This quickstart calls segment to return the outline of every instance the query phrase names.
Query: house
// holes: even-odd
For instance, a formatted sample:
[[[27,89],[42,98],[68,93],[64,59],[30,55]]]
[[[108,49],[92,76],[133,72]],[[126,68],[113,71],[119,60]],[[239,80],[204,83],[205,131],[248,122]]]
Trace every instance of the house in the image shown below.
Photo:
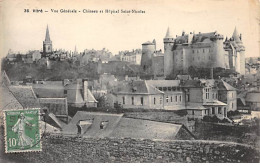
[[[97,107],[97,102],[95,98],[91,92],[88,88],[88,81],[82,80],[83,79],[79,79],[73,82],[64,80],[64,82],[60,81],[46,81],[42,84],[34,84],[32,85],[34,89],[37,96],[37,97],[42,98],[54,98],[54,99],[58,98],[62,99],[67,98],[67,101],[69,105],[77,107],[87,106],[88,107]]]
[[[237,94],[236,89],[226,82],[222,80],[216,80],[216,85],[218,89],[218,99],[223,102],[227,104],[227,111],[233,111],[237,110]]]
[[[199,80],[188,80],[182,83],[181,86],[184,89],[185,93],[186,108],[188,112],[188,118],[195,119],[203,119],[204,116],[216,116],[221,119],[227,118],[227,110],[226,106],[227,104],[222,102],[218,100],[218,90],[214,80],[213,79],[209,80],[201,79],[197,79]]]
[[[116,102],[122,106],[124,108],[135,108],[154,109],[163,109],[164,107],[164,100],[163,102],[164,93],[156,88],[148,84],[146,80],[141,80],[137,81],[132,81],[130,82],[118,89],[119,90],[113,93],[116,97]]]
[[[64,126],[62,130],[63,134],[76,135],[81,135],[88,138],[122,138],[145,139],[153,139],[170,140],[181,139],[185,140],[196,139],[190,132],[187,128],[182,125],[178,124],[166,123],[147,120],[128,118],[124,118],[122,114],[112,114],[106,113],[88,112],[78,111],[72,119],[68,125]]]
[[[147,84],[152,86],[163,92],[164,92],[163,102],[164,104],[164,109],[169,110],[176,110],[185,109],[185,95],[181,87],[180,86],[180,80],[146,80]]]

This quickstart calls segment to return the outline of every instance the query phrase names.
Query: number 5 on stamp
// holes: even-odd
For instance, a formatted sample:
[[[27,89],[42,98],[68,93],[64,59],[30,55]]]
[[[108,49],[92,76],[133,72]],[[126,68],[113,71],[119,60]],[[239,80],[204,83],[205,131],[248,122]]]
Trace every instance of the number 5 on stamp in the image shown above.
[[[19,152],[41,151],[40,128],[40,120],[39,116],[40,112],[38,111],[41,109],[27,109],[25,110],[10,110],[4,111],[4,115],[5,119],[4,121],[5,125],[5,151],[6,153]]]

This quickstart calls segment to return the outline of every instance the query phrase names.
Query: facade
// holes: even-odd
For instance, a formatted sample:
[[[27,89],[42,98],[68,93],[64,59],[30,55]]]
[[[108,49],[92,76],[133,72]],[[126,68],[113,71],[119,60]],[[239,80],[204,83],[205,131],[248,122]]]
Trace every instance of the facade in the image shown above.
[[[181,87],[180,86],[180,81],[178,80],[146,80],[147,84],[152,86],[163,92],[164,92],[163,102],[164,104],[164,109],[169,110],[176,110],[185,109],[185,95]]]
[[[141,63],[141,58],[142,54],[140,49],[138,50],[139,49],[135,50],[128,52],[130,51],[124,52],[120,52],[118,56],[119,60],[121,61],[125,61],[133,64],[140,65]]]
[[[191,67],[217,68],[218,67],[227,69],[231,68],[240,73],[241,74],[245,74],[245,66],[244,47],[240,38],[238,37],[236,29],[235,30],[231,41],[225,41],[225,45],[223,45],[223,36],[216,32],[204,33],[200,33],[196,34],[193,32],[188,33],[187,35],[184,31],[181,36],[177,36],[174,39],[168,27],[166,35],[164,39],[164,75],[168,76],[172,74],[176,75],[179,74],[187,74],[190,66]],[[228,50],[229,46],[234,49],[230,51]],[[237,47],[233,47],[234,44]]]
[[[164,105],[163,101],[164,93],[156,88],[148,84],[147,81],[139,80],[141,81],[132,81],[127,84],[123,86],[116,92],[113,93],[116,97],[116,102],[122,106],[124,108],[134,108],[153,109],[163,109]]]
[[[203,119],[204,116],[216,116],[221,119],[227,118],[227,113],[226,104],[218,100],[218,90],[214,80],[207,80],[202,79],[198,80],[189,80],[182,83],[181,88],[182,86],[185,92],[186,109],[188,110],[188,118],[195,119]]]
[[[227,111],[233,111],[237,110],[237,93],[235,88],[230,85],[226,82],[222,80],[218,80],[217,79],[216,84],[218,88],[218,99],[223,102],[227,104]]]
[[[49,30],[47,25],[45,40],[43,42],[43,55],[46,56],[47,56],[47,55],[52,53],[52,41],[50,39]]]

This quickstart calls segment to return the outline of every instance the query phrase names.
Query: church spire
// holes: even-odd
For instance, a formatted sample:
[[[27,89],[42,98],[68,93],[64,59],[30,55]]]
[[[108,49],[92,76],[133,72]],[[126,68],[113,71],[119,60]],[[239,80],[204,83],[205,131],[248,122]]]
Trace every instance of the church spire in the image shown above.
[[[169,27],[168,27],[165,38],[173,38]]]
[[[48,26],[47,24],[46,34],[45,38],[45,42],[50,42],[51,41],[50,38]]]

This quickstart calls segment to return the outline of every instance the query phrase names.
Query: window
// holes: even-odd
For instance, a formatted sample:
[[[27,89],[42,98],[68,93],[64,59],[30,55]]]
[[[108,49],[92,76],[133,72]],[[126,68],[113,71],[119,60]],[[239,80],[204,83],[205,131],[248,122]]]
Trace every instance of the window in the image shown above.
[[[234,106],[234,105],[232,101],[232,110]]]
[[[173,102],[173,97],[171,95],[171,102]]]
[[[122,100],[123,100],[123,104],[125,104],[125,97],[123,95]]]
[[[159,90],[162,91],[162,87],[159,87]]]
[[[67,94],[67,90],[64,90],[64,94],[66,95]]]
[[[172,87],[173,91],[176,91],[176,87]]]
[[[166,97],[166,101],[168,104],[169,100],[169,97],[167,95]]]
[[[212,93],[212,99],[214,99],[214,93]]]
[[[171,91],[172,90],[171,87],[168,87],[168,91]]]
[[[141,105],[145,104],[143,102],[143,97],[140,98],[141,101]]]
[[[134,97],[132,97],[132,105],[134,105]]]
[[[207,110],[205,110],[205,116],[207,114]]]
[[[156,98],[154,96],[154,106],[156,103]]]
[[[177,96],[175,96],[175,100],[177,103]]]
[[[194,110],[192,110],[192,115],[194,115]]]
[[[215,114],[215,107],[212,107],[212,114]]]
[[[203,50],[203,54],[205,52],[204,48]]]
[[[206,99],[209,99],[209,88],[205,88],[206,94]]]
[[[226,117],[227,116],[226,107],[224,107],[224,117]]]
[[[163,87],[163,91],[167,91],[167,87]]]
[[[180,102],[181,102],[182,98],[181,94],[179,97]]]
[[[195,52],[193,49],[192,51],[193,55]]]
[[[190,94],[186,94],[186,101],[189,102],[190,100]]]
[[[160,97],[160,104],[162,104],[162,97]]]
[[[221,107],[218,107],[218,114],[222,114]]]

